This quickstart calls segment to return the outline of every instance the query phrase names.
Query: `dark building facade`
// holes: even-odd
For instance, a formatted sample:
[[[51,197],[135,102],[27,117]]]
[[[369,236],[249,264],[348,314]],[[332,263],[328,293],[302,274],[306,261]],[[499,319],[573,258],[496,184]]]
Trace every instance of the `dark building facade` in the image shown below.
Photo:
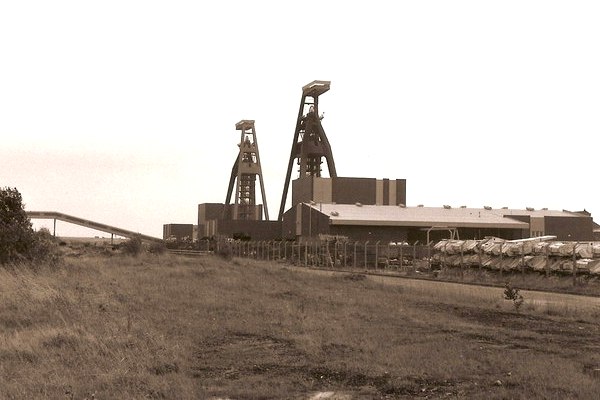
[[[163,224],[163,239],[166,240],[172,238],[180,241],[186,238],[191,241],[194,239],[194,224]]]
[[[204,203],[198,205],[198,234],[200,238],[222,236],[239,239],[264,240],[276,240],[281,238],[281,223],[277,221],[268,221],[262,220],[262,205],[257,205],[253,206],[257,220],[240,220],[232,219],[235,204],[226,205],[221,203]]]
[[[393,180],[387,179],[337,177],[332,178],[310,177],[305,177],[292,181],[292,207],[299,203],[308,203],[312,201],[318,203],[354,204],[359,203],[367,205],[393,205],[406,204],[406,179],[400,179]]]

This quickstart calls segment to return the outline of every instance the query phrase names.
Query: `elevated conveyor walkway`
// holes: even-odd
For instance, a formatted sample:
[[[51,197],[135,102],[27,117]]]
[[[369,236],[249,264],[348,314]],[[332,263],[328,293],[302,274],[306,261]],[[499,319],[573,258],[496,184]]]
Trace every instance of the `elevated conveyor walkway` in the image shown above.
[[[141,240],[149,242],[162,242],[162,239],[146,235],[120,228],[69,215],[54,211],[25,211],[30,219],[53,219],[54,221],[58,220],[69,223],[108,233],[128,238],[139,237]]]

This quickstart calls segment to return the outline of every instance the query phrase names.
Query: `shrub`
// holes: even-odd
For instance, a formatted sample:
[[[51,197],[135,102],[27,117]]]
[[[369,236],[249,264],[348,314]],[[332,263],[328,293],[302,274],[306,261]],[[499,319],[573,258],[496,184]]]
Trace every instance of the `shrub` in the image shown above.
[[[29,254],[30,260],[40,262],[46,262],[53,265],[59,262],[61,258],[60,245],[58,241],[50,232],[47,228],[42,228],[34,233],[34,240],[30,249]]]
[[[121,247],[124,253],[129,255],[136,256],[140,254],[143,248],[142,247],[142,241],[140,237],[139,236],[135,236],[130,238],[121,245]]]
[[[165,253],[167,249],[167,246],[164,241],[160,241],[162,242],[153,242],[149,247],[149,252],[155,254],[159,255]]]
[[[504,299],[513,301],[513,304],[517,312],[519,311],[522,304],[523,304],[524,300],[523,296],[520,293],[519,289],[515,288],[512,287],[510,283],[506,283],[505,286],[504,295]]]
[[[233,252],[230,244],[228,243],[224,243],[220,245],[216,254],[220,257],[226,260],[231,260],[233,256]]]
[[[60,253],[55,239],[45,227],[38,232],[34,232],[30,220],[25,212],[21,194],[16,188],[5,188],[0,189],[0,264],[6,264],[20,261],[43,262],[49,261],[53,263],[60,259]]]

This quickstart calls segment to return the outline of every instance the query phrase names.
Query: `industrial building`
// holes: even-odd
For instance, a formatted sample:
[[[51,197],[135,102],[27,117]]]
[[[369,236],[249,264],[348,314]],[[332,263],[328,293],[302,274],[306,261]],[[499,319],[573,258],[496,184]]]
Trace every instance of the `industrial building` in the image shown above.
[[[490,207],[474,208],[445,206],[441,207],[407,207],[407,183],[405,179],[382,179],[338,176],[331,145],[322,125],[323,115],[319,111],[319,97],[330,89],[330,81],[313,81],[303,87],[277,221],[270,221],[265,196],[265,189],[253,120],[242,120],[235,125],[240,134],[239,151],[233,166],[225,203],[206,203],[198,205],[198,234],[199,238],[221,236],[259,240],[309,240],[323,235],[345,237],[351,240],[426,243],[446,238],[479,239],[490,236],[512,239],[549,235],[554,235],[560,240],[590,241],[598,237],[600,230],[587,211],[579,212],[525,209],[494,209]],[[255,187],[258,180],[263,204],[257,204]],[[291,207],[286,211],[289,186],[291,186]],[[321,176],[325,163],[329,177]],[[298,171],[298,177],[292,181],[293,169]],[[230,205],[231,197],[235,192],[235,201]]]
[[[193,224],[163,224],[163,239],[168,239],[172,240],[181,241],[187,240],[194,241],[198,239],[198,227]]]
[[[511,240],[537,236],[554,235],[558,240],[593,241],[593,222],[591,216],[576,212],[544,210],[493,209],[489,207],[480,208],[424,207],[410,207],[389,205],[341,204],[311,202],[298,204],[284,214],[282,227],[284,239],[302,239],[318,237],[320,235],[341,236],[363,241],[413,242],[427,243],[445,238],[482,239],[487,236],[495,236]]]
[[[320,203],[352,204],[359,203],[366,205],[406,205],[406,179],[400,179],[393,180],[387,179],[338,177],[331,178],[312,177],[305,177],[292,181],[292,204],[315,202]]]
[[[253,212],[254,219],[232,219],[235,205],[218,203],[204,203],[198,205],[198,229],[200,238],[210,238],[218,236],[222,236],[239,239],[266,240],[277,240],[281,238],[281,223],[277,221],[262,220],[262,205],[254,205]]]

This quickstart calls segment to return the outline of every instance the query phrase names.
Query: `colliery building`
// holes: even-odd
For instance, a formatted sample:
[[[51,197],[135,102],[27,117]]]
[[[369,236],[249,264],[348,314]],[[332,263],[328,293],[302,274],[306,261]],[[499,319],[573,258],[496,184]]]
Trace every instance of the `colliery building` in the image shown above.
[[[542,210],[494,209],[487,207],[480,209],[476,208],[428,207],[409,207],[388,205],[340,204],[308,202],[298,204],[285,213],[282,226],[284,239],[307,239],[322,235],[341,236],[363,241],[422,242],[437,241],[444,238],[481,239],[487,236],[495,236],[510,240],[537,236],[554,235],[558,240],[589,241],[594,239],[592,217],[583,213],[564,211]]]
[[[402,205],[406,204],[406,179],[391,180],[387,179],[338,177],[331,178],[311,177],[310,176],[292,181],[292,205],[311,202],[324,203],[349,204],[361,203],[367,205]]]
[[[205,203],[198,206],[198,234],[199,238],[221,236],[258,240],[311,240],[321,235],[342,236],[351,240],[392,242],[427,243],[445,238],[458,239],[482,239],[487,236],[494,236],[510,240],[531,237],[554,235],[558,240],[573,241],[591,241],[600,237],[600,230],[588,211],[578,212],[527,209],[449,207],[407,207],[407,184],[405,179],[383,179],[352,177],[338,177],[331,146],[322,125],[323,114],[319,112],[319,97],[330,89],[330,81],[314,81],[302,87],[302,93],[277,221],[270,221],[265,196],[265,191],[254,120],[241,120],[235,126],[240,135],[237,155],[234,160],[225,203]],[[290,185],[292,190],[290,208],[286,210]],[[329,177],[321,177],[325,166]],[[258,192],[264,204],[257,204]],[[293,171],[299,174],[292,180]],[[255,189],[259,183],[260,193]]]
[[[178,241],[187,240],[193,241],[198,239],[197,235],[198,235],[197,227],[192,224],[177,224],[174,223],[170,224],[163,224],[163,239],[173,239]]]
[[[251,219],[233,219],[236,204],[210,203],[198,204],[198,230],[200,238],[210,238],[218,236],[223,236],[238,239],[267,240],[277,240],[281,238],[281,224],[277,221],[262,220],[262,205],[256,205],[251,208],[253,211],[245,214],[251,216]]]

